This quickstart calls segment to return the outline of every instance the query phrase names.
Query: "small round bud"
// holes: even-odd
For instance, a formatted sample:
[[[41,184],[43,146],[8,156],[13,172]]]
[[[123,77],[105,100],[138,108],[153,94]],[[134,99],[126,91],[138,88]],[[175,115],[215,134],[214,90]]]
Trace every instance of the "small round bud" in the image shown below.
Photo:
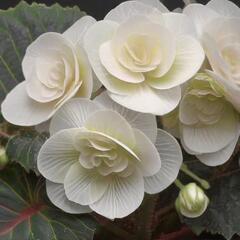
[[[4,168],[5,166],[8,162],[8,158],[6,154],[6,152],[4,148],[0,147],[0,169]]]
[[[209,203],[209,199],[208,198],[202,189],[195,183],[190,183],[183,187],[180,192],[178,197],[176,200],[175,204],[177,211],[181,213],[183,216],[191,218],[195,218],[201,216],[205,211],[206,210]]]

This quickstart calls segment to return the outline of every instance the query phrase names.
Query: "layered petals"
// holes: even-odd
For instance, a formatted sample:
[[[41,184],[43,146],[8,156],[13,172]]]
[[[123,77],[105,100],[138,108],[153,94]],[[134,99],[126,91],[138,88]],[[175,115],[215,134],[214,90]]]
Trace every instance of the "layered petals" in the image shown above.
[[[160,155],[161,161],[161,167],[159,171],[155,174],[152,176],[146,177],[144,178],[144,182],[145,192],[152,194],[162,191],[168,187],[168,186],[174,182],[178,175],[180,167],[181,167],[183,159],[181,149],[178,143],[175,138],[174,139],[171,135],[164,131],[159,129],[158,132],[156,143],[155,145]]]

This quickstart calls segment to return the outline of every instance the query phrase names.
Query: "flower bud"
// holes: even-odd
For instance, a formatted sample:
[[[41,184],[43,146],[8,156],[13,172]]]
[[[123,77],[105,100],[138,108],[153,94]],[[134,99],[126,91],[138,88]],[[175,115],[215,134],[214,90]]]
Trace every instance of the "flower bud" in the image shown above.
[[[206,210],[209,203],[209,199],[208,198],[202,189],[195,183],[190,183],[182,188],[177,199],[176,200],[175,205],[178,212],[179,212],[186,217],[193,218],[195,218],[201,216],[205,211]]]
[[[0,147],[0,169],[4,168],[5,166],[8,162],[8,158],[6,154],[6,152],[4,148]]]

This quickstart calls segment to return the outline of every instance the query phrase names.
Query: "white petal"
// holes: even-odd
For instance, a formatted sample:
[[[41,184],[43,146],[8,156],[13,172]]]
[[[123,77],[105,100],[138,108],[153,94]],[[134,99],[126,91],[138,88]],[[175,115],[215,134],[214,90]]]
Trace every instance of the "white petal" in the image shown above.
[[[101,198],[108,187],[110,179],[108,177],[99,175],[95,170],[91,170],[85,169],[81,166],[79,162],[76,163],[70,167],[69,171],[68,171],[64,180],[64,187],[67,198],[72,201],[79,204],[83,205],[87,205],[91,204],[95,202]]]
[[[141,112],[145,113],[149,113],[157,115],[162,115],[166,114],[170,112],[177,107],[181,97],[181,91],[180,87],[178,87],[166,90],[160,90],[154,89],[145,84],[141,84],[133,91],[132,91],[130,95],[120,95],[114,94],[109,92],[109,96],[115,101],[120,104],[132,110]]]
[[[83,206],[79,204],[74,203],[67,199],[64,188],[63,184],[59,184],[48,181],[46,181],[46,188],[47,194],[52,203],[56,206],[61,209],[65,212],[73,214],[88,213],[92,211],[88,206]]]
[[[144,195],[144,185],[143,178],[139,171],[135,170],[131,175],[127,177],[123,177],[113,176],[108,188],[100,200],[90,205],[90,208],[97,213],[110,219],[118,218],[122,218],[130,214],[138,208],[142,202]]]
[[[92,94],[93,90],[93,81],[92,70],[86,54],[84,49],[78,44],[77,43],[77,48],[75,52],[77,53],[78,60],[79,64],[80,74],[80,79],[82,82],[82,83],[78,91],[75,96],[76,97],[90,98]]]
[[[161,10],[159,11],[163,13],[165,12],[169,12],[169,11],[164,4],[163,4],[158,0],[135,0],[142,3],[143,3],[143,4],[151,6],[157,8],[159,10]]]
[[[240,17],[240,8],[235,4],[231,1],[225,0],[212,0],[208,2],[207,6],[209,7],[218,13],[222,16],[227,17]]]
[[[222,149],[216,152],[203,154],[197,155],[196,156],[201,162],[208,166],[216,166],[221,165],[228,161],[233,153],[239,138],[240,131],[238,130],[235,138],[231,143]]]
[[[198,117],[196,114],[196,109],[193,103],[194,99],[194,97],[190,95],[184,95],[182,99],[179,106],[179,120],[183,123],[187,125],[193,125],[198,123],[199,121]]]
[[[93,93],[94,93],[102,87],[102,84],[98,79],[95,73],[96,72],[92,72],[93,82],[93,91],[92,89]]]
[[[98,96],[93,100],[99,103],[108,109],[115,111],[116,111],[124,117],[133,128],[136,128],[140,130],[153,142],[155,142],[157,135],[157,124],[156,119],[154,115],[150,114],[141,113],[133,111],[122,106],[115,102],[108,96],[107,91],[105,91]]]
[[[184,8],[183,13],[189,16],[193,21],[196,27],[198,35],[201,36],[205,26],[212,20],[217,17],[219,16],[215,11],[208,7],[201,4],[194,3],[196,4],[191,4]]]
[[[147,177],[144,178],[145,186],[145,192],[152,194],[160,192],[167,188],[168,186],[174,182],[178,175],[183,160],[182,153],[181,149],[176,139],[166,132],[162,130],[158,129],[158,133],[156,143],[155,145],[159,152],[162,161],[162,165],[161,168],[158,173],[153,176]]]
[[[111,41],[109,41],[104,43],[100,46],[99,53],[101,62],[108,72],[115,77],[123,81],[131,83],[136,83],[143,82],[145,79],[144,75],[141,73],[139,73],[133,72],[125,68],[119,63],[114,55],[111,43]]]
[[[79,152],[76,151],[74,147],[73,140],[75,135],[79,130],[73,128],[71,129],[63,130],[57,133],[48,139],[41,148],[39,153],[37,162],[39,171],[44,177],[53,182],[58,183],[63,183],[65,176],[71,165],[78,161],[79,156]]]
[[[170,30],[176,35],[178,36],[183,34],[195,37],[197,33],[196,32],[195,27],[192,22],[191,18],[181,13],[164,13],[163,16],[165,24],[166,27]]]
[[[73,50],[73,45],[60,34],[52,32],[48,32],[41,35],[33,42],[28,47],[22,63],[22,67],[23,71],[27,84],[27,91],[30,97],[37,101],[42,102],[48,102],[55,99],[59,98],[63,93],[65,87],[61,87],[60,90],[56,88],[51,89],[46,87],[45,88],[43,83],[47,81],[42,75],[43,71],[47,69],[37,63],[40,60],[45,61],[48,59],[51,64],[52,58],[56,61],[63,60],[65,64],[63,64],[69,68],[67,72],[72,74],[71,78],[68,73],[65,80],[63,76],[58,77],[60,82],[62,77],[66,86],[67,81],[71,81],[74,76],[74,86],[78,85],[79,79],[79,67],[76,55]],[[41,76],[38,76],[37,71],[41,73]]]
[[[220,120],[216,124],[210,125],[206,125],[203,127],[196,127],[192,126],[182,125],[182,140],[184,143],[191,151],[201,153],[209,153],[218,151],[223,148],[227,146],[235,137],[236,132],[238,127],[238,121],[236,117],[235,112],[231,106],[227,105],[225,109],[224,114]]]
[[[200,68],[204,60],[205,56],[203,49],[198,41],[193,38],[189,36],[182,36],[178,38],[177,45],[177,50],[175,60],[170,70],[163,76],[159,78],[149,78],[148,83],[153,87],[159,89],[168,89],[182,84],[188,80],[196,74]]]
[[[114,138],[103,133],[98,132],[94,131],[90,131],[84,128],[80,129],[77,130],[79,130],[76,134],[74,141],[75,149],[81,150],[79,147],[79,141],[81,141],[83,139],[93,139],[98,140],[103,142],[107,141],[108,142],[113,142],[113,144],[117,144],[118,145],[127,152],[131,155],[131,159],[134,158],[137,160],[139,160],[138,156],[131,150],[128,146]]]
[[[121,81],[108,73],[102,64],[99,55],[99,50],[101,45],[111,39],[117,28],[119,24],[109,21],[99,21],[91,27],[86,34],[84,38],[84,45],[91,65],[98,79],[106,88],[112,92],[123,94],[129,93],[135,88],[135,84],[132,84]]]
[[[135,16],[138,15],[148,16],[149,15],[156,14],[158,11],[160,15],[161,14],[157,9],[149,5],[149,6],[144,4],[140,2],[134,1],[127,1],[120,4],[115,8],[110,11],[105,17],[104,19],[106,20],[110,20],[115,22],[120,23],[124,22],[130,18]]]
[[[156,174],[159,170],[161,166],[161,161],[160,156],[156,148],[152,142],[139,130],[138,129],[134,129],[134,133],[136,140],[136,146],[134,150],[135,154],[136,153],[140,160],[140,166],[143,176],[150,176]]]
[[[77,21],[68,29],[63,33],[63,36],[75,45],[80,42],[82,43],[83,42],[83,38],[85,34],[89,28],[89,27],[93,25],[96,21],[93,17],[89,16],[83,16]]]
[[[86,120],[90,115],[99,110],[102,108],[99,104],[95,103],[90,100],[86,99],[76,98],[77,99],[72,99],[70,100],[66,103],[56,112],[51,121],[50,126],[50,134],[52,135],[57,132],[64,129],[73,128],[83,127],[84,124]]]
[[[240,111],[240,88],[236,85],[227,79],[226,79],[215,73],[211,71],[207,71],[208,74],[212,77],[224,87],[224,94],[227,100],[232,103],[235,108],[239,113]]]
[[[26,88],[26,80],[15,87],[15,88],[10,91],[3,102],[1,106],[1,111],[4,118],[9,122],[15,125],[24,126],[31,126],[39,124],[46,121],[54,114],[55,110],[55,102],[45,104],[43,103],[39,103],[33,100],[27,95]]]
[[[134,147],[136,142],[133,130],[129,123],[118,113],[114,111],[110,110],[101,110],[92,114],[86,121],[84,125],[88,130],[97,132],[102,133],[115,139],[119,141],[127,146],[131,148]]]

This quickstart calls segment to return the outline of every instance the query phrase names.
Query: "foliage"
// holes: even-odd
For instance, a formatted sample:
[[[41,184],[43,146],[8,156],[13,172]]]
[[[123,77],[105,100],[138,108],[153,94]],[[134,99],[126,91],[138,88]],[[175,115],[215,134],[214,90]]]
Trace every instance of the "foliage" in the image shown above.
[[[64,240],[68,239],[75,240],[87,240],[92,239],[96,228],[95,221],[89,216],[76,216],[64,213],[51,205],[47,200],[45,195],[44,186],[45,184],[43,178],[37,178],[32,174],[26,174],[21,167],[13,165],[0,173],[0,239],[3,240],[43,240],[47,239],[52,240]]]
[[[27,172],[31,170],[35,171],[36,174],[39,174],[37,167],[37,159],[38,153],[41,147],[48,137],[48,133],[42,133],[40,134],[34,131],[27,131],[29,132],[24,132],[12,137],[8,142],[7,147],[7,154],[9,158],[10,159],[17,162],[24,167]]]

